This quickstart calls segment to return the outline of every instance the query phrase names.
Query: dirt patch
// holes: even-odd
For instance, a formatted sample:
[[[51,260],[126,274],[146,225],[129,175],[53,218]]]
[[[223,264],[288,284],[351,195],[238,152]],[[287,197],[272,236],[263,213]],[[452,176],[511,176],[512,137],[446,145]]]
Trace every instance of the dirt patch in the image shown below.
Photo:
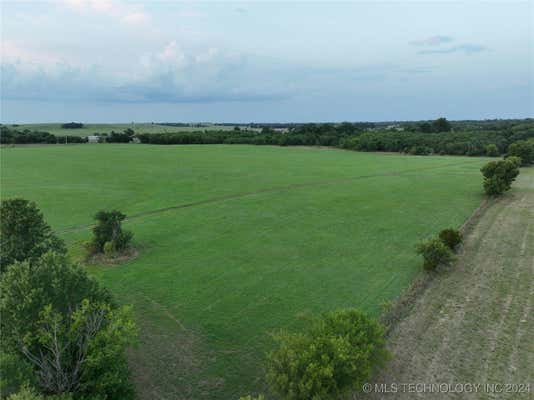
[[[135,259],[139,256],[140,250],[134,247],[129,247],[123,251],[108,255],[100,253],[96,254],[90,255],[86,258],[85,263],[88,265],[97,265],[116,266],[127,262]]]

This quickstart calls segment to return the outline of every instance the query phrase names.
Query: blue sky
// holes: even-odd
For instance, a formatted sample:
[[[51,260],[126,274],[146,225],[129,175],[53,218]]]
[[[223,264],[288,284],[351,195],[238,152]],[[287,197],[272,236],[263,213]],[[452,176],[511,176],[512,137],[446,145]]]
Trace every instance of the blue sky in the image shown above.
[[[513,118],[534,116],[534,1],[458,1],[323,2],[132,2],[116,0],[69,0],[43,2],[1,1],[1,122],[52,122],[73,120],[86,122],[199,121],[245,122],[324,121],[364,121],[430,119],[442,116],[453,119]]]

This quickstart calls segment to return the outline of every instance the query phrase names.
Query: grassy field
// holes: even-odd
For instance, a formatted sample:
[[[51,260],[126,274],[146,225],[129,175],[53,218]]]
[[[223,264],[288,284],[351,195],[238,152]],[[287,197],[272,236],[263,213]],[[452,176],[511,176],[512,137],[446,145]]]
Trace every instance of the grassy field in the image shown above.
[[[532,304],[534,296],[534,168],[523,168],[511,192],[489,206],[468,234],[456,263],[431,282],[425,293],[419,298],[410,315],[397,326],[390,338],[390,346],[394,356],[388,366],[377,379],[376,383],[413,382],[438,383],[465,383],[498,385],[506,391],[500,393],[482,389],[475,393],[463,393],[458,399],[533,399],[534,386],[534,360]],[[429,398],[428,394],[404,393],[386,394],[373,393],[361,399],[400,399]],[[445,393],[432,394],[432,399],[450,399],[452,395]],[[505,388],[505,384],[522,385]]]
[[[156,133],[189,131],[220,130],[228,130],[234,128],[231,126],[213,125],[204,127],[183,127],[167,126],[154,123],[135,123],[113,124],[84,124],[83,128],[77,129],[65,129],[61,128],[62,123],[46,123],[42,124],[20,124],[14,128],[21,130],[27,129],[31,130],[48,132],[55,135],[60,136],[64,135],[79,136],[108,133],[108,135],[111,131],[122,132],[129,127],[137,133]]]
[[[480,158],[403,156],[301,148],[238,146],[213,146],[81,145],[68,147],[52,146],[1,149],[2,197],[22,196],[37,202],[52,225],[68,243],[73,257],[82,258],[81,242],[90,238],[91,217],[97,210],[116,208],[131,216],[125,227],[134,232],[140,257],[120,266],[92,266],[89,270],[123,302],[133,304],[141,330],[140,345],[130,353],[140,396],[147,399],[211,398],[228,399],[263,388],[262,361],[271,344],[268,333],[280,328],[299,329],[310,315],[329,310],[357,306],[377,316],[382,302],[395,298],[422,268],[413,248],[419,240],[448,226],[459,226],[482,201],[480,167],[486,160]]]

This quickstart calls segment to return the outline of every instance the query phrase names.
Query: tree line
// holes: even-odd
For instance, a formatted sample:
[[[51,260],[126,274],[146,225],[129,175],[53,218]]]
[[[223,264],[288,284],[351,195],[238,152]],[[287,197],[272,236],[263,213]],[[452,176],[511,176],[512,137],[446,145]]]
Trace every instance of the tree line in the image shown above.
[[[383,123],[366,123],[282,124],[264,124],[259,131],[259,125],[252,128],[235,126],[233,130],[214,130],[155,133],[135,133],[132,129],[100,135],[100,141],[110,143],[127,143],[136,140],[146,144],[181,144],[240,144],[290,146],[327,146],[367,152],[383,151],[422,155],[438,154],[443,155],[487,156],[494,157],[510,153],[519,156],[524,160],[534,158],[530,153],[534,151],[534,120],[474,121],[462,121],[450,122],[443,118],[439,118],[434,121],[429,121],[387,124]],[[21,131],[2,125],[0,143],[65,143],[64,136],[57,137],[46,132]],[[85,138],[67,137],[67,143],[75,143],[86,142]]]
[[[28,129],[20,130],[14,129],[4,125],[0,127],[0,144],[54,144],[77,143],[86,143],[87,139],[82,137],[65,135],[58,136],[48,133],[50,132],[36,131],[32,131]]]

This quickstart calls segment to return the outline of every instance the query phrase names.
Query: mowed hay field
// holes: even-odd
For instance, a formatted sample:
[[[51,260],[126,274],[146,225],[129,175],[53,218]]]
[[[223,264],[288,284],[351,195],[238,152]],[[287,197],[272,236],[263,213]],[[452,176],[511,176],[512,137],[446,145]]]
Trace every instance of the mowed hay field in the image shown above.
[[[2,198],[18,196],[36,201],[55,230],[68,242],[73,257],[82,260],[82,242],[89,239],[92,217],[99,209],[118,209],[132,217],[124,225],[134,233],[139,257],[119,266],[92,266],[87,268],[123,302],[133,304],[140,331],[140,345],[129,354],[141,399],[234,399],[247,392],[265,390],[262,367],[265,353],[272,344],[268,334],[281,328],[295,330],[305,325],[308,317],[324,311],[357,306],[377,316],[383,302],[396,298],[422,268],[414,247],[419,240],[446,227],[459,227],[482,201],[480,168],[487,160],[480,158],[448,157],[424,157],[301,148],[238,146],[155,146],[130,144],[21,147],[1,149]]]

